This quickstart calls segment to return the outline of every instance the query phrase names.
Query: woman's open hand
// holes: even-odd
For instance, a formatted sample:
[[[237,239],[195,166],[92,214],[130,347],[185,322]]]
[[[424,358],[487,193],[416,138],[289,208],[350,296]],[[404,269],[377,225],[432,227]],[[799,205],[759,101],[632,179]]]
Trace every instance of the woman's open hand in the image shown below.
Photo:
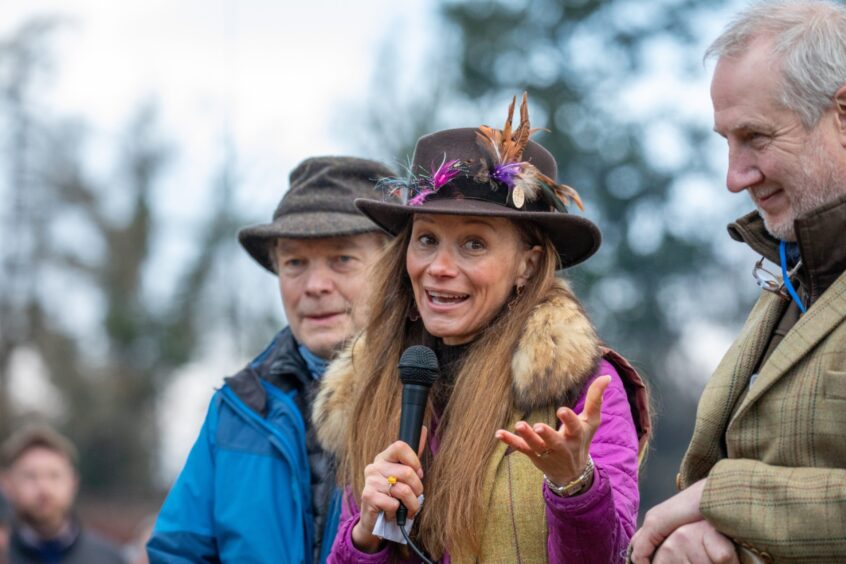
[[[365,483],[361,498],[360,517],[352,532],[353,542],[358,549],[367,552],[376,552],[379,548],[381,539],[372,534],[379,513],[383,511],[389,520],[393,520],[401,501],[408,511],[408,517],[413,517],[419,509],[418,496],[423,493],[423,471],[418,456],[409,445],[401,441],[396,441],[376,456],[373,462],[365,468]],[[421,438],[421,449],[426,440],[426,429],[424,426]]]
[[[556,411],[562,426],[557,430],[543,423],[537,423],[533,426],[522,420],[515,425],[515,434],[502,429],[496,431],[496,438],[529,457],[535,466],[540,470],[555,484],[564,485],[578,478],[587,466],[591,441],[601,422],[601,410],[603,394],[611,380],[611,376],[600,376],[589,386],[583,411],[578,415],[565,406]]]

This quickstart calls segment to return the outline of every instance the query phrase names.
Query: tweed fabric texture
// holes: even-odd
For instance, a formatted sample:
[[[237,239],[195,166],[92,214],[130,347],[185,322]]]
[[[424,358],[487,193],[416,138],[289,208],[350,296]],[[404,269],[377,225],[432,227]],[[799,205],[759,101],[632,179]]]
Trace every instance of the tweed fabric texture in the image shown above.
[[[723,533],[772,557],[775,561],[812,562],[843,561],[846,557],[846,400],[846,276],[844,272],[791,329],[760,369],[758,378],[742,398],[752,373],[787,303],[774,295],[764,293],[756,304],[738,338],[716,370],[700,401],[693,438],[683,461],[679,481],[683,488],[707,476],[708,480],[699,509]]]
[[[301,163],[290,173],[289,188],[278,204],[270,223],[247,227],[239,231],[238,239],[247,252],[268,271],[275,272],[269,253],[271,243],[279,237],[301,239],[333,237],[379,231],[378,227],[358,211],[354,203],[356,198],[378,198],[374,185],[381,179],[395,174],[391,169],[379,162],[351,157],[326,156],[309,158]]]
[[[543,475],[526,456],[508,450],[504,443],[499,443],[490,463],[482,486],[484,491],[491,492],[482,546],[481,562],[497,564],[509,564],[514,562],[533,563],[545,563],[547,559],[546,541],[547,537],[547,524],[543,494]],[[512,430],[518,421],[524,420],[533,425],[540,422],[555,427],[557,422],[554,406],[537,410],[526,416],[515,416],[507,428]],[[476,561],[453,556],[452,561],[456,564]]]

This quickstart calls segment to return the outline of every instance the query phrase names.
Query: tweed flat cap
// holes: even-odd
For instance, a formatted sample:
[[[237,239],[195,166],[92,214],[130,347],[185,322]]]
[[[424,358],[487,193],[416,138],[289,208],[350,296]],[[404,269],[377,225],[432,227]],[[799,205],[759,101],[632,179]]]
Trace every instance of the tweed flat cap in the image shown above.
[[[238,239],[247,252],[268,271],[275,272],[270,256],[270,245],[277,238],[307,239],[332,237],[380,231],[379,227],[358,211],[354,203],[356,199],[380,199],[374,189],[380,179],[394,175],[393,171],[384,164],[370,160],[351,157],[324,156],[306,159],[290,173],[289,188],[277,206],[270,223],[252,226],[241,229],[238,234]]]

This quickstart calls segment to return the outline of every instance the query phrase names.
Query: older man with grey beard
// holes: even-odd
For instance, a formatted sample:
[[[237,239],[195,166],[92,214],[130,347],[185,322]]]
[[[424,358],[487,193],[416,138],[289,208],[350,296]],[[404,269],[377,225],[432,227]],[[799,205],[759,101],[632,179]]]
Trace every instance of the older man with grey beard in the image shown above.
[[[757,3],[740,14],[711,46],[706,55],[717,59],[711,87],[715,131],[727,140],[729,160],[726,186],[733,193],[747,191],[757,210],[729,226],[729,234],[762,255],[753,272],[763,291],[740,334],[710,380],[700,400],[695,429],[677,480],[681,493],[650,510],[631,543],[630,558],[637,563],[771,561],[833,562],[846,560],[846,361],[846,76],[846,8],[834,2],[812,1]]]

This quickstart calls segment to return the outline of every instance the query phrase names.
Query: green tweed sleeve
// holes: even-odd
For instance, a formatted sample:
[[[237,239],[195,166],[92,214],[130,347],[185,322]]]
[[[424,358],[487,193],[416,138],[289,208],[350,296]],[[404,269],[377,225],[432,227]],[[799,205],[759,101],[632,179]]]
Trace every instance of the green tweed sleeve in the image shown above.
[[[700,511],[717,529],[740,544],[771,556],[775,561],[794,560],[821,562],[843,561],[846,556],[846,469],[798,468],[775,466],[748,459],[723,459],[714,466],[709,474],[700,503]]]

